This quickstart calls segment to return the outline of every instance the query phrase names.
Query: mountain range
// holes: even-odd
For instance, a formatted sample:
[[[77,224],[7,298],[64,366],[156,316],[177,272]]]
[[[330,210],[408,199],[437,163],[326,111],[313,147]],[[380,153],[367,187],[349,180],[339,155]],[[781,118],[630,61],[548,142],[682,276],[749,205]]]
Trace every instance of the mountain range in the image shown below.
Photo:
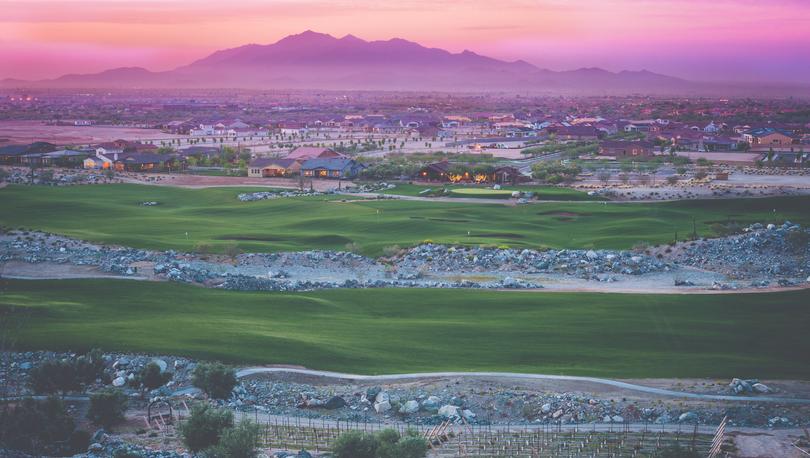
[[[0,82],[1,87],[96,88],[214,88],[441,91],[471,91],[592,94],[709,94],[746,95],[750,92],[759,94],[782,95],[798,92],[810,93],[810,87],[771,85],[724,84],[695,82],[642,70],[613,72],[597,68],[584,68],[568,71],[554,71],[540,68],[521,60],[509,62],[480,55],[470,51],[454,53],[398,38],[382,41],[366,41],[351,35],[340,38],[307,30],[300,34],[288,36],[273,44],[265,45],[251,44],[215,52],[188,65],[164,72],[154,72],[138,67],[124,67],[91,74],[69,74],[51,80],[28,81],[7,79]]]

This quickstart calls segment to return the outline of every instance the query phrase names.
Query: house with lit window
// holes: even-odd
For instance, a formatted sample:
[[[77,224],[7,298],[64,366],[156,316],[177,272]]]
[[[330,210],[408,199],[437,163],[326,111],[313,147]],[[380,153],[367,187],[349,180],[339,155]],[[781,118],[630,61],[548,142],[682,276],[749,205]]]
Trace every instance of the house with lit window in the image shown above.
[[[319,178],[348,179],[356,177],[366,166],[350,158],[318,158],[304,161],[301,167],[301,174],[306,177]]]

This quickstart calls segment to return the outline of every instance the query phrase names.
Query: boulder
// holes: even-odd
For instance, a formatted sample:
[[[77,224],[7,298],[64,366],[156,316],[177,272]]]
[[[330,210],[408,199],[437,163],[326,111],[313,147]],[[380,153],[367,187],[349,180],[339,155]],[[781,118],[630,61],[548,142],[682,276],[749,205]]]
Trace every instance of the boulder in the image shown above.
[[[458,407],[449,404],[443,406],[438,410],[438,414],[446,418],[459,417]]]
[[[563,410],[561,409],[559,409],[553,413],[552,416],[553,419],[556,419],[563,415]]]
[[[760,383],[756,383],[752,385],[752,389],[756,392],[758,393],[762,393],[762,394],[771,392],[771,390],[767,385]]]
[[[88,448],[88,452],[94,454],[99,454],[103,452],[104,451],[104,447],[102,444],[98,443],[92,443]]]
[[[698,418],[696,414],[692,412],[685,412],[679,416],[678,421],[682,423],[685,422],[693,422],[697,421]]]
[[[426,400],[422,402],[422,408],[427,411],[432,412],[436,412],[439,408],[441,401],[437,396],[429,396]]]
[[[388,411],[391,409],[391,405],[389,401],[387,400],[386,400],[382,402],[375,402],[374,404],[374,408],[377,413],[383,413]]]
[[[157,364],[160,369],[160,373],[165,373],[168,367],[167,363],[163,360],[158,358],[154,358],[151,362]]]
[[[375,396],[374,401],[376,403],[388,402],[390,401],[390,397],[388,393],[384,391],[381,391]]]
[[[615,415],[611,418],[614,423],[622,423],[624,422],[624,418],[622,416],[618,415]]]
[[[324,408],[332,410],[337,409],[346,406],[347,402],[343,398],[339,396],[333,396],[324,404]]]
[[[547,414],[551,411],[551,405],[550,403],[546,403],[542,405],[541,408],[542,413]]]
[[[412,414],[418,412],[419,408],[419,403],[415,400],[409,400],[404,403],[399,409],[400,413],[407,414]]]
[[[466,409],[462,410],[461,415],[464,419],[469,421],[475,418],[476,414],[470,410],[469,409]]]
[[[117,387],[121,387],[125,385],[126,383],[126,379],[123,377],[119,376],[112,381],[113,386]]]

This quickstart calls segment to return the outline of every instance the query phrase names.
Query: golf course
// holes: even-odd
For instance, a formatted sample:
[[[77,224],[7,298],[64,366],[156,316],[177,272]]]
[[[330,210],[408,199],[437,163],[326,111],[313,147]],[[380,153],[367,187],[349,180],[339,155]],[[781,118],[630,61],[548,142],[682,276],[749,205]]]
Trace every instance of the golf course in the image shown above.
[[[316,249],[344,250],[349,243],[365,255],[379,256],[387,245],[412,246],[428,241],[471,246],[492,245],[520,248],[565,248],[628,249],[640,243],[658,244],[687,239],[695,230],[698,236],[716,236],[712,224],[734,222],[741,224],[791,221],[810,225],[810,197],[789,197],[640,203],[580,202],[553,202],[514,206],[488,205],[464,202],[437,202],[394,200],[348,200],[339,195],[275,199],[252,202],[239,202],[237,193],[257,190],[233,188],[186,189],[169,187],[119,184],[69,187],[42,187],[10,186],[0,190],[0,226],[46,231],[95,242],[140,248],[191,251],[203,244],[214,253],[234,245],[243,252],[294,251]],[[143,206],[142,202],[157,202],[156,206]]]
[[[650,295],[545,293],[463,290],[396,289],[334,290],[300,293],[231,292],[178,284],[115,280],[1,280],[0,310],[20,349],[82,350],[90,348],[181,355],[239,363],[275,363],[303,365],[310,368],[369,374],[426,371],[502,371],[631,378],[654,377],[727,377],[765,374],[773,378],[807,378],[810,374],[806,358],[810,351],[810,316],[805,309],[810,301],[810,291],[757,294]]]

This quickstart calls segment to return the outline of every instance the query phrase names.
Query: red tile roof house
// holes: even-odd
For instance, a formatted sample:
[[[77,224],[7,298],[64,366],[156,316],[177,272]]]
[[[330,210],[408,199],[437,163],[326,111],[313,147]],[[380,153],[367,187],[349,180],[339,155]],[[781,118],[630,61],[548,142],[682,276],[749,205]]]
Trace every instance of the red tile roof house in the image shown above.
[[[310,159],[339,158],[344,158],[344,155],[329,148],[304,146],[302,146],[294,149],[285,156],[285,159],[293,159],[301,161]]]

